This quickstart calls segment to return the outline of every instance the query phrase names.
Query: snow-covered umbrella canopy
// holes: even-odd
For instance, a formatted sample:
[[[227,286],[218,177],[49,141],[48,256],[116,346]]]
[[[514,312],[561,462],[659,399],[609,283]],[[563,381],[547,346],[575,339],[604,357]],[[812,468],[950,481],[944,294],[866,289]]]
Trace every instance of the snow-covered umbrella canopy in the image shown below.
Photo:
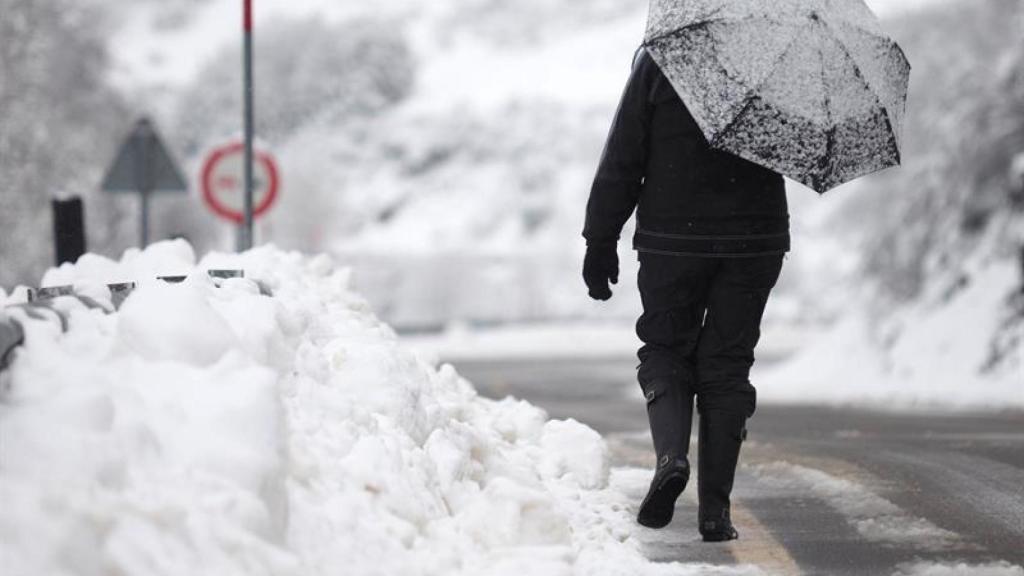
[[[875,16],[862,0],[652,0],[645,46],[683,100],[711,145],[772,169],[822,193],[842,183],[900,163],[901,138],[910,66],[901,48],[885,34]]]

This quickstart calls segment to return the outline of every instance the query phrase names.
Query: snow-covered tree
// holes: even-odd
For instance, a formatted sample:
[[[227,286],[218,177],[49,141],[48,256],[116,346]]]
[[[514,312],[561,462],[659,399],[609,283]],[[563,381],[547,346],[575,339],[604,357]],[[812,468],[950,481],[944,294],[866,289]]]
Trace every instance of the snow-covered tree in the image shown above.
[[[329,175],[336,160],[317,164],[301,152],[310,138],[302,135],[315,132],[326,138],[336,135],[355,137],[352,125],[375,117],[405,98],[412,89],[416,65],[401,29],[381,21],[359,20],[333,24],[313,19],[267,20],[256,35],[254,74],[257,84],[255,99],[257,137],[280,159],[283,187],[277,208],[257,226],[257,236],[289,247],[312,251],[323,250],[334,235],[325,233],[339,226],[339,188],[330,186]],[[200,157],[206,149],[241,135],[241,55],[238,45],[231,45],[212,58],[178,100],[176,119],[171,133],[174,144],[188,158]],[[197,216],[191,205],[168,207],[163,214],[163,228],[187,235],[200,249],[206,249],[217,226],[208,216]]]
[[[916,298],[931,282],[960,281],[962,264],[978,249],[1001,252],[992,257],[1016,257],[1024,240],[1024,199],[1013,173],[1013,161],[1024,149],[1024,7],[1015,0],[983,0],[950,4],[912,16],[897,23],[896,34],[914,66],[908,106],[903,168],[887,173],[876,181],[873,190],[851,202],[850,209],[866,216],[849,219],[862,226],[866,272],[883,286],[884,294],[898,301]]]
[[[96,198],[95,189],[116,138],[110,127],[123,109],[120,101],[105,84],[106,56],[101,33],[101,13],[73,0],[0,0],[0,284],[8,286],[17,282],[33,283],[52,261],[52,238],[49,202],[54,195],[77,194],[88,196],[86,210],[92,247],[100,249],[117,242],[121,209],[117,201]]]
[[[272,143],[280,143],[311,122],[333,122],[352,116],[370,116],[404,98],[411,89],[414,73],[412,56],[400,31],[386,22],[358,21],[332,25],[315,19],[268,21],[256,36],[254,75],[260,86],[256,92],[257,130],[260,137]],[[241,113],[241,55],[239,46],[232,45],[211,60],[180,100],[177,136],[190,154],[217,140],[239,133]]]

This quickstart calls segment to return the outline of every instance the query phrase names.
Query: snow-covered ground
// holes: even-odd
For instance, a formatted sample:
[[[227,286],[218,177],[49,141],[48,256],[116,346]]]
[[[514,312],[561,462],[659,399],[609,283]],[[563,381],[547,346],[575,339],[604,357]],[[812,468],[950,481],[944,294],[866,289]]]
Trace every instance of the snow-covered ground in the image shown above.
[[[1014,565],[1004,562],[997,562],[979,565],[963,563],[946,564],[929,562],[920,562],[901,566],[893,576],[959,576],[968,574],[972,576],[1024,576],[1024,567]]]
[[[888,317],[872,316],[870,306],[856,306],[836,325],[807,342],[793,358],[782,364],[768,367],[758,376],[759,396],[768,401],[789,403],[848,404],[887,409],[959,409],[1024,410],[1024,321],[1011,308],[1021,289],[1019,263],[1007,260],[976,262],[968,284],[939,287],[919,302]]]
[[[634,326],[628,323],[612,322],[570,322],[502,325],[493,327],[469,327],[462,325],[452,325],[440,333],[404,335],[402,339],[406,344],[425,355],[456,363],[460,360],[487,361],[527,361],[535,359],[562,360],[615,359],[634,358],[641,343],[636,335]],[[760,356],[775,359],[788,356],[806,343],[812,335],[788,325],[767,326],[758,350]]]
[[[894,318],[871,318],[858,306],[834,326],[801,326],[780,322],[767,324],[763,329],[752,376],[760,402],[772,404],[844,405],[896,411],[1024,410],[1024,352],[1020,327],[1007,327],[1017,334],[1005,333],[1007,357],[997,366],[989,366],[993,352],[991,339],[978,336],[998,332],[1010,296],[1018,289],[1017,270],[1008,262],[1000,262],[986,269],[971,286],[953,295],[948,303],[916,306]],[[616,359],[632,363],[640,343],[631,324],[618,322],[561,322],[471,328],[456,324],[437,334],[407,334],[402,340],[427,358],[439,358],[448,361],[504,361]],[[623,383],[624,394],[639,400],[639,389],[632,381]]]
[[[907,544],[924,549],[940,550],[957,542],[958,535],[941,528],[926,519],[913,517],[896,505],[854,481],[836,477],[823,471],[783,462],[778,462],[757,467],[754,472],[769,490],[787,490],[805,495],[812,494],[825,501],[842,516],[861,537],[870,542]]]
[[[519,400],[485,400],[449,366],[435,367],[404,348],[392,330],[370,314],[366,301],[348,289],[349,270],[335,268],[327,257],[307,257],[266,246],[241,255],[211,254],[197,262],[190,245],[175,240],[128,252],[119,263],[92,255],[48,273],[43,284],[69,283],[102,301],[109,298],[104,283],[131,280],[139,285],[117,313],[108,315],[64,297],[54,303],[71,316],[66,334],[57,323],[25,318],[27,341],[3,376],[0,428],[0,557],[9,574],[389,574],[756,574],[757,569],[651,564],[641,556],[626,495],[648,476],[609,468],[607,445],[595,431],[574,421],[549,420],[543,411]],[[211,268],[242,268],[247,276],[214,285],[204,271]],[[189,274],[184,284],[166,284],[153,279],[154,274]],[[261,295],[256,279],[271,289],[274,296]]]

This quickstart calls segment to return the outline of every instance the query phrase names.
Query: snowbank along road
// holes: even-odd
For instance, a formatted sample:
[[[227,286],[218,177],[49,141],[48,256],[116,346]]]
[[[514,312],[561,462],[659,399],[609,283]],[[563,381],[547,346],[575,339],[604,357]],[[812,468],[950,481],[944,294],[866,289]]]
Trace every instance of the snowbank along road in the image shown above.
[[[67,327],[17,311],[24,291],[0,299],[25,329],[25,341],[0,377],[0,553],[4,574],[248,575],[475,575],[757,574],[756,566],[714,567],[696,562],[656,563],[645,557],[630,508],[634,472],[610,468],[608,445],[596,431],[574,420],[550,420],[544,411],[523,401],[484,399],[449,366],[438,368],[414,355],[370,311],[365,300],[347,289],[349,274],[324,257],[311,258],[266,247],[242,255],[212,254],[198,261],[189,244],[177,240],[127,252],[120,262],[92,255],[47,273],[42,285],[70,285],[99,301],[109,301],[108,283],[134,281],[138,286],[114,315],[87,307],[74,297],[56,298],[51,305],[65,312]],[[243,269],[247,278],[230,278],[215,288],[208,269]],[[179,285],[156,281],[155,277],[186,275]],[[262,293],[256,280],[263,281],[273,296]]]

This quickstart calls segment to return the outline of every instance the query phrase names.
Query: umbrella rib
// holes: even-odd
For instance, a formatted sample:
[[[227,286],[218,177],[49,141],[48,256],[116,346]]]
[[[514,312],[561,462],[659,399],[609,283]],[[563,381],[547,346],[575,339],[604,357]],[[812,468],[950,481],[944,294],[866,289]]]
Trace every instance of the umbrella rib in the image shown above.
[[[751,20],[761,18],[763,16],[747,16],[742,18],[722,17],[717,17],[709,18],[696,22],[691,23],[673,30],[645,40],[643,43],[644,46],[648,46],[655,42],[684,34],[694,29],[707,26],[714,23],[726,21],[736,21]]]
[[[744,105],[740,110],[710,142],[711,146],[716,147],[722,137],[726,135],[753,104],[753,97],[772,77],[779,66],[780,66],[786,55],[792,48],[800,37],[799,34],[794,34],[793,38],[789,42],[769,68],[768,73],[753,87],[747,90]]]
[[[891,113],[888,108],[882,103],[874,86],[863,73],[861,68],[850,49],[839,34],[833,34],[833,38],[852,63],[855,72],[860,79],[870,88],[872,96],[874,97],[877,104],[885,113],[885,117],[891,131],[895,136],[895,128]],[[881,39],[888,43],[890,48],[895,47],[903,57],[909,68],[910,65],[901,47],[895,42],[888,38],[882,37],[868,31],[863,31],[866,35]],[[825,22],[827,26],[832,27],[833,23]]]
[[[836,128],[831,109],[832,104],[828,86],[824,53],[819,53],[821,65],[821,80],[823,89],[824,101],[824,107],[827,128],[825,132],[826,144],[826,149],[824,154],[819,163],[819,174],[814,176],[816,188],[823,183],[824,178],[828,176],[828,165],[834,153],[836,142],[835,143]]]
[[[828,26],[833,28],[846,27],[856,32],[880,41],[887,45],[891,49],[895,49],[898,53],[908,68],[912,68],[911,64],[902,46],[891,37],[882,32],[869,29],[862,26],[856,25],[845,19],[822,18],[822,22]],[[835,35],[838,41],[845,46],[845,42],[840,35]]]
[[[896,136],[895,125],[892,119],[890,111],[881,101],[876,91],[863,73],[859,65],[846,45],[836,36],[834,39],[836,43],[845,54],[853,66],[854,72],[859,79],[862,80],[867,87],[876,104],[884,113],[884,118],[894,141],[897,142]],[[898,144],[896,146],[897,159],[900,159],[901,154]]]
[[[830,27],[834,27],[845,26],[865,35],[880,41],[890,46],[899,49],[901,53],[903,53],[902,48],[891,38],[882,34],[857,26],[845,21],[837,21],[831,18],[827,19],[822,18],[822,21]]]

